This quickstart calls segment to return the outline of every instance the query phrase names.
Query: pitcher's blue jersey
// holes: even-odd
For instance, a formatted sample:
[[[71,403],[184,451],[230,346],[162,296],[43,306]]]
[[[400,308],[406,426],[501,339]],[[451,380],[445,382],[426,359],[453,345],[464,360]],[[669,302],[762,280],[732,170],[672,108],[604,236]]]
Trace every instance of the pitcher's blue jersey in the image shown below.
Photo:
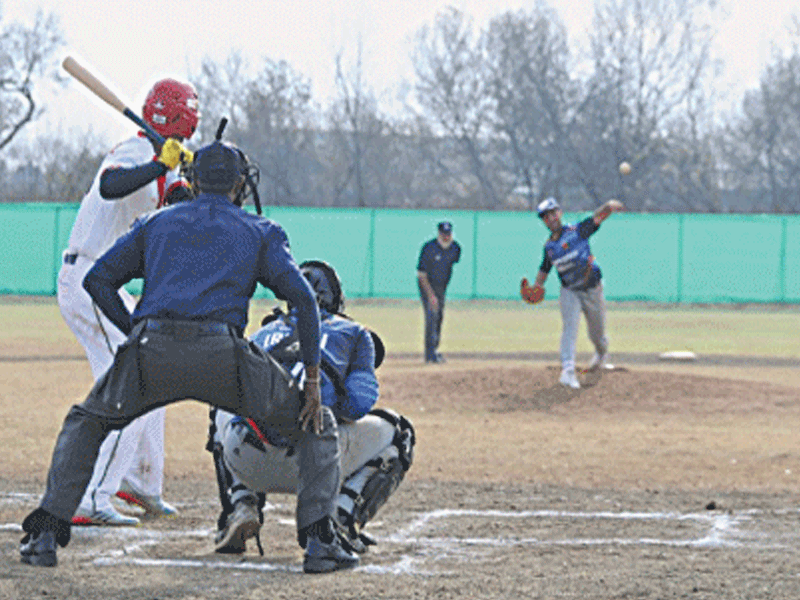
[[[577,224],[567,224],[563,226],[560,236],[556,239],[552,235],[545,244],[543,259],[539,270],[548,274],[554,265],[559,275],[562,286],[572,290],[585,290],[594,287],[600,280],[602,276],[599,266],[595,262],[589,246],[588,238],[599,229],[599,225],[595,224],[593,217],[589,217]]]
[[[330,407],[338,420],[354,421],[366,415],[378,400],[379,390],[375,370],[375,349],[372,337],[367,329],[356,322],[320,309],[321,325],[320,336],[321,360],[333,369],[341,386],[339,390],[324,369],[320,369],[321,381],[320,390],[322,405]],[[292,310],[286,318],[278,318],[268,323],[251,336],[251,341],[268,352],[285,338],[295,333],[297,322],[295,314]],[[303,366],[299,365],[283,365],[297,376],[296,370]]]

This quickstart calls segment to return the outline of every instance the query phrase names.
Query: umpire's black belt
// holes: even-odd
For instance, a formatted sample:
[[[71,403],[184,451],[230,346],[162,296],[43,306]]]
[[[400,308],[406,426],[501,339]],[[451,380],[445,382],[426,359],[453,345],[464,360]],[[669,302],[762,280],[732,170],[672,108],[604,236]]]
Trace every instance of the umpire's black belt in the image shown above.
[[[236,328],[226,323],[210,321],[197,321],[162,319],[154,319],[150,318],[145,320],[144,330],[161,334],[185,338],[187,337],[229,335],[240,337],[240,335]]]

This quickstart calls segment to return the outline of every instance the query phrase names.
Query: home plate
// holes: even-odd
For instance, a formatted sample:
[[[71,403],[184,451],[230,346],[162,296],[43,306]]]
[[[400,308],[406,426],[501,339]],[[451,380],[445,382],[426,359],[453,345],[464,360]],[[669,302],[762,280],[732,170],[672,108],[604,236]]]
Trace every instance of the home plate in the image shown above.
[[[694,361],[698,359],[696,353],[689,351],[670,351],[659,354],[659,360],[676,361]]]

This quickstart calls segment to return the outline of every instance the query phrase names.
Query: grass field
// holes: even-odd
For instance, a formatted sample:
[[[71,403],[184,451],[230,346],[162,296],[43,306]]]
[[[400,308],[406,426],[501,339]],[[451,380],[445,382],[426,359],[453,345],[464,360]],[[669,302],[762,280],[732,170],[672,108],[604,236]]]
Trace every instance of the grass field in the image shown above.
[[[673,307],[608,303],[607,326],[613,352],[661,352],[671,350],[690,350],[698,353],[777,356],[800,356],[800,310],[794,307],[753,306],[744,308],[720,307]],[[446,305],[442,351],[475,352],[489,352],[554,351],[558,348],[561,324],[557,302],[546,302],[533,308],[520,302],[455,301]],[[348,309],[353,316],[375,328],[386,338],[389,350],[396,352],[422,352],[422,311],[419,303],[411,301],[384,302],[362,301],[349,303]],[[583,328],[579,336],[578,352],[588,352],[592,350]]]
[[[785,357],[800,357],[800,309],[792,306],[675,306],[608,303],[607,326],[612,352],[661,352],[673,350],[689,350],[697,353]],[[446,352],[509,352],[554,351],[558,350],[561,322],[557,303],[549,301],[535,307],[519,302],[482,301],[452,301],[447,303],[441,351]],[[64,346],[82,351],[61,319],[54,298],[0,297],[0,354],[21,342],[31,344],[44,340],[63,339]],[[423,317],[419,303],[412,300],[350,300],[347,305],[347,313],[380,333],[390,353],[422,353]],[[262,316],[276,306],[275,302],[257,301],[252,304],[248,332],[255,331]],[[579,335],[578,352],[588,352],[592,350],[583,328]]]

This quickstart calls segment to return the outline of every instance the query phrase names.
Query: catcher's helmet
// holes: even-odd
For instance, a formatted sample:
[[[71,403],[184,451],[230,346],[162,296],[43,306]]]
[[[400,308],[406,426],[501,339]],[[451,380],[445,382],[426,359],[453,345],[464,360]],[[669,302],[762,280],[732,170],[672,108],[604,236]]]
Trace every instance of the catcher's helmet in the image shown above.
[[[540,218],[544,216],[544,214],[552,210],[558,209],[560,207],[556,200],[552,197],[548,197],[540,203],[537,208],[538,215]]]
[[[190,139],[196,130],[199,119],[199,106],[197,92],[191,84],[177,81],[173,79],[163,79],[155,84],[149,92],[145,100],[143,108],[143,118],[157,132],[165,137],[178,137],[182,139]]]
[[[334,268],[326,262],[317,260],[308,260],[299,265],[300,271],[310,283],[316,294],[318,305],[331,313],[343,313],[345,300],[342,289],[340,280]]]

